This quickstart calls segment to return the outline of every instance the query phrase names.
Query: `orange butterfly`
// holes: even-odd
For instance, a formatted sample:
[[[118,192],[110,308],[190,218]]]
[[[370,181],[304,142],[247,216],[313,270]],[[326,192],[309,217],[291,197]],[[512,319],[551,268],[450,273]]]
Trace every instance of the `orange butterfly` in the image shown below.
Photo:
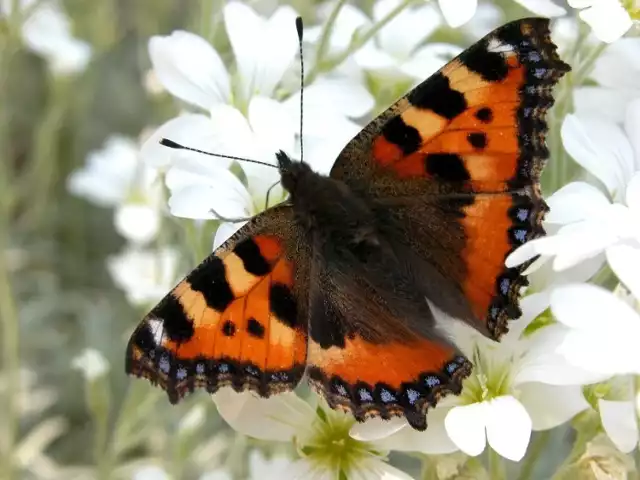
[[[427,409],[448,393],[458,394],[472,366],[452,341],[437,329],[431,305],[496,340],[508,330],[507,320],[519,317],[518,294],[527,281],[522,275],[524,267],[504,268],[505,257],[516,247],[545,233],[540,223],[548,208],[540,195],[539,176],[548,156],[545,115],[553,103],[552,88],[570,67],[560,60],[549,37],[548,19],[530,18],[509,23],[492,32],[402,98],[363,129],[341,152],[328,177],[313,172],[307,164],[293,161],[282,151],[276,155],[283,185],[290,198],[256,216],[179,283],[144,319],[131,336],[126,355],[126,372],[146,378],[165,389],[173,403],[198,386],[213,392],[226,385],[238,391],[250,389],[265,397],[294,388],[305,374],[331,407],[350,411],[357,418],[404,416],[414,429],[425,430]]]

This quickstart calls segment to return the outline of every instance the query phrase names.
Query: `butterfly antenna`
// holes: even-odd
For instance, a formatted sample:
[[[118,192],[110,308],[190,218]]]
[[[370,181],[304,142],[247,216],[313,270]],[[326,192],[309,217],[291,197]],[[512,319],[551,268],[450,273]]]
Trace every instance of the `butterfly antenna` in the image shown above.
[[[299,127],[300,143],[300,154],[301,162],[305,161],[304,160],[303,147],[303,108],[304,100],[303,102],[304,90],[304,71],[303,48],[303,22],[301,17],[296,17],[296,28],[298,36],[299,43],[300,65],[301,72],[300,77],[300,123]]]
[[[275,165],[260,161],[246,158],[227,155],[214,153],[209,152],[190,147],[185,146],[166,138],[162,138],[159,143],[164,146],[174,149],[180,149],[200,153],[206,155],[224,158],[228,159],[253,163],[278,169],[279,168]]]

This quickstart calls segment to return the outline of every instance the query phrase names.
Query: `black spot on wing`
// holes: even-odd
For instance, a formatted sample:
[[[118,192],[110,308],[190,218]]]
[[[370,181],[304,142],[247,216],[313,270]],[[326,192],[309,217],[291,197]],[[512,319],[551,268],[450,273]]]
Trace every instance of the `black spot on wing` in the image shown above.
[[[249,238],[238,243],[235,247],[233,251],[242,261],[245,269],[248,273],[258,276],[265,276],[271,271],[271,267],[267,261],[262,255],[258,246],[252,238]]]
[[[383,136],[390,142],[398,146],[406,156],[418,150],[422,143],[422,138],[418,131],[414,127],[407,125],[399,115],[390,119],[384,126],[382,130]]]
[[[481,107],[475,114],[476,118],[482,122],[486,124],[491,122],[493,119],[493,113],[491,109],[487,107]]]
[[[219,312],[224,311],[235,298],[227,281],[224,264],[219,257],[212,255],[186,278],[192,289],[201,293],[204,297],[208,306]]]
[[[485,81],[496,82],[503,80],[507,77],[509,69],[505,59],[501,53],[488,51],[486,42],[482,42],[467,50],[459,57],[461,62],[470,70],[481,76]]]
[[[258,321],[252,317],[248,319],[247,329],[248,333],[252,336],[260,339],[264,338],[265,330],[264,326]]]
[[[172,341],[179,343],[188,341],[193,336],[194,332],[193,323],[188,317],[180,301],[170,293],[160,302],[152,312],[152,315],[163,321],[164,330],[168,338]]]
[[[222,327],[222,332],[225,336],[230,337],[231,337],[235,334],[236,330],[236,326],[235,325],[232,321],[228,320],[226,321],[225,321]]]
[[[474,148],[479,150],[484,149],[487,145],[487,137],[485,133],[481,132],[472,132],[467,135],[467,139]]]
[[[438,72],[411,91],[407,97],[408,101],[413,105],[419,108],[428,109],[445,118],[451,120],[465,111],[467,107],[467,103],[463,94],[460,92],[451,88],[449,79],[441,73]]]
[[[139,326],[133,334],[130,340],[130,344],[132,344],[144,351],[147,352],[155,348],[156,346],[153,333],[152,328],[150,324],[146,322]]]
[[[270,308],[272,313],[282,322],[291,328],[295,328],[298,326],[297,315],[297,305],[292,293],[288,286],[280,283],[273,283],[270,288]]]
[[[309,334],[312,340],[321,346],[321,348],[326,349],[333,347],[346,348],[345,338],[347,334],[344,323],[340,318],[332,303],[322,293],[318,293],[312,300],[309,325]]]
[[[465,167],[462,159],[459,155],[446,153],[434,153],[426,155],[425,160],[425,168],[427,173],[440,179],[451,182],[462,182],[470,180],[470,175]]]

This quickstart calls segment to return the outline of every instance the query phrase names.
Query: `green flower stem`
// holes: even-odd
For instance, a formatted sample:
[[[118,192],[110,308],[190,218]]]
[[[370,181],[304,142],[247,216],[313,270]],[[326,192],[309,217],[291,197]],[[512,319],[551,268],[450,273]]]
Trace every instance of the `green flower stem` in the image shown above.
[[[316,61],[314,67],[310,73],[309,72],[310,81],[312,81],[317,73],[315,67],[323,62],[327,53],[332,32],[339,13],[346,1],[347,0],[338,0],[338,1],[331,12],[329,17],[322,31],[321,36],[316,49]]]
[[[545,450],[545,446],[548,442],[550,438],[550,429],[537,433],[535,437],[529,446],[527,454],[522,465],[518,479],[521,480],[528,480],[534,478],[533,475],[536,467],[540,462],[540,457]]]
[[[600,428],[600,420],[598,415],[594,411],[590,410],[577,415],[571,423],[576,432],[576,437],[573,444],[572,450],[551,478],[551,480],[563,480],[572,466],[584,453],[587,445],[597,434]]]
[[[494,449],[489,446],[488,449],[488,465],[489,477],[493,480],[502,480],[506,479],[506,476],[503,459]]]
[[[635,375],[633,378],[633,384],[634,390],[633,397],[632,401],[635,406],[636,414],[636,423],[640,432],[640,375]],[[634,457],[636,465],[640,465],[640,448],[634,448]]]
[[[313,82],[318,75],[323,72],[329,71],[337,67],[351,55],[357,51],[369,41],[383,28],[395,18],[406,8],[413,4],[417,4],[419,0],[404,0],[377,23],[364,33],[360,35],[356,33],[352,39],[350,45],[344,51],[332,58],[325,59],[323,58],[317,58],[314,66],[305,78],[305,84],[309,84]],[[323,32],[322,37],[327,37],[326,42],[327,42],[334,24],[327,23]],[[336,22],[334,17],[333,22]]]
[[[110,432],[109,423],[111,396],[107,375],[102,375],[101,377],[86,380],[85,390],[86,402],[92,416],[95,430],[94,437],[93,453],[97,468],[97,476],[98,480],[106,480],[110,479],[114,464],[112,455],[113,451],[109,444]]]
[[[3,443],[4,451],[0,451],[0,478],[7,480],[15,479],[14,451],[16,447],[19,425],[18,397],[21,389],[20,380],[20,360],[19,351],[20,345],[19,318],[15,295],[13,291],[11,274],[7,255],[11,246],[12,221],[17,203],[10,145],[9,130],[11,119],[5,109],[0,109],[0,322],[2,326],[2,374],[9,388],[6,389],[2,414],[5,426]],[[6,105],[8,62],[16,47],[13,35],[0,36],[0,105]],[[14,13],[17,9],[17,2],[14,1]]]
[[[18,395],[20,391],[19,360],[19,318],[11,281],[7,256],[9,244],[9,223],[10,215],[4,207],[0,211],[0,316],[2,324],[2,347],[3,367],[2,372],[8,386],[5,391],[5,406],[2,414],[6,428],[3,444],[5,444],[4,457],[2,461],[0,479],[11,480],[14,474],[13,455],[17,439],[19,415],[18,406]],[[0,186],[1,196],[6,197],[8,192],[4,186]],[[0,168],[0,177],[4,176],[4,169]],[[2,206],[6,206],[6,201],[2,200]],[[3,160],[0,164],[5,164]]]
[[[58,144],[65,117],[74,93],[73,86],[66,78],[52,80],[52,98],[36,129],[33,152],[27,166],[27,170],[20,180],[20,187],[17,191],[25,197],[18,200],[26,208],[20,219],[20,225],[29,229],[42,224],[43,217],[51,206],[52,190],[57,183],[56,164],[52,159],[52,152],[58,151]],[[32,188],[33,185],[38,185],[36,189]]]

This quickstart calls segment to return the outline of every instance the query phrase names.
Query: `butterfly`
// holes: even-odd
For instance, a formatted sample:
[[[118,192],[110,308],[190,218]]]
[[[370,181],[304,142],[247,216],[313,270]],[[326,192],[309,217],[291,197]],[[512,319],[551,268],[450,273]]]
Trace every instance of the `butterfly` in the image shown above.
[[[281,151],[276,154],[282,184],[289,198],[257,215],[193,270],[147,314],[131,336],[126,353],[126,373],[145,378],[165,389],[172,404],[199,386],[212,393],[225,385],[239,391],[251,390],[263,397],[294,389],[304,376],[332,408],[351,412],[359,422],[372,417],[404,417],[415,430],[426,430],[426,411],[447,394],[458,394],[473,366],[451,339],[438,328],[437,314],[442,313],[466,323],[495,341],[508,330],[508,320],[520,317],[519,292],[528,282],[522,274],[527,265],[506,269],[504,259],[515,247],[544,234],[541,223],[548,208],[540,193],[539,178],[549,153],[545,143],[546,113],[553,103],[552,88],[571,67],[560,59],[549,35],[549,19],[527,18],[505,24],[477,42],[378,116],[344,147],[328,176],[315,173],[306,163],[294,161]]]

